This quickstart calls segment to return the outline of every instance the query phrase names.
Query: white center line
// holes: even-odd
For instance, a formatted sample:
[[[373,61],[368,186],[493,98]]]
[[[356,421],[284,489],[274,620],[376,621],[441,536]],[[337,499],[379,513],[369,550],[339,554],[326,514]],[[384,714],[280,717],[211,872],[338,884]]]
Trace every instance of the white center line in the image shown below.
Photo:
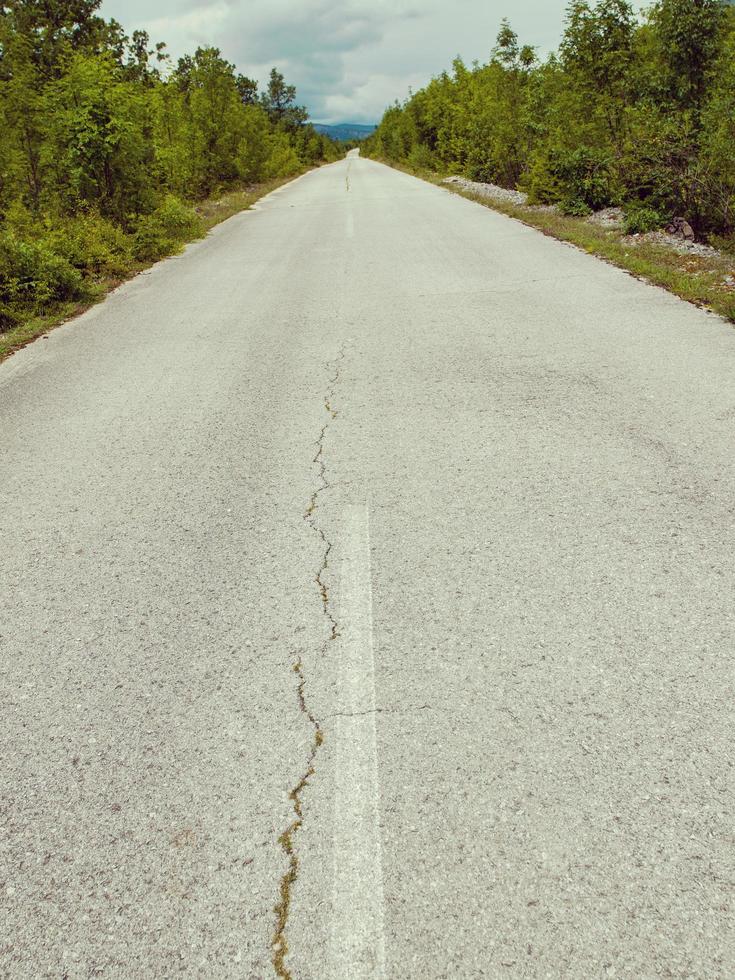
[[[363,505],[345,508],[343,533],[344,557],[341,566],[339,598],[340,648],[338,714],[336,721],[336,744],[333,904],[330,943],[330,973],[333,980],[360,980],[385,978],[384,909],[378,800],[371,578],[368,507]]]

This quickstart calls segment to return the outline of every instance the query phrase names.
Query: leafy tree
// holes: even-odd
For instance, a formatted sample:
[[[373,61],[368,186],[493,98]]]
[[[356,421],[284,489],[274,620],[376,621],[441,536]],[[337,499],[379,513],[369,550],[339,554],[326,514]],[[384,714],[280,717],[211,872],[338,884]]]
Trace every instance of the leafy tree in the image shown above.
[[[201,193],[206,192],[218,185],[233,180],[237,175],[235,160],[243,129],[242,105],[236,83],[233,65],[224,60],[218,48],[199,48],[192,59],[187,80],[187,110],[192,170],[197,188]]]
[[[172,72],[164,43],[153,44],[145,31],[135,30],[129,38],[118,23],[99,16],[100,0],[0,0],[0,331],[24,316],[85,293],[91,276],[124,274],[134,259],[147,261],[171,252],[202,228],[190,204],[205,195],[247,182],[290,176],[324,159],[335,159],[339,150],[306,123],[306,111],[296,104],[296,92],[275,69],[262,101],[255,80],[239,75],[217,48],[203,48],[181,58]]]
[[[135,30],[131,39],[123,38],[123,46],[127,48],[126,76],[151,87],[160,76],[158,65],[168,59],[165,51],[166,45],[162,42],[157,43],[154,48],[150,48],[150,38],[147,32]],[[118,60],[122,60],[121,54]]]
[[[651,22],[656,42],[658,78],[663,94],[686,109],[698,110],[703,102],[721,46],[726,13],[722,0],[658,0],[651,11]]]
[[[111,56],[94,56],[79,52],[71,57],[62,76],[51,85],[47,95],[49,111],[48,136],[45,142],[43,158],[50,179],[46,187],[47,202],[52,203],[52,195],[59,195],[59,202],[66,211],[87,203],[98,207],[101,213],[124,221],[127,214],[149,209],[154,205],[155,195],[147,180],[147,172],[152,159],[152,148],[147,138],[148,103],[143,89],[121,77]]]
[[[284,77],[274,66],[271,71],[266,89],[262,96],[262,103],[272,122],[292,129],[306,122],[308,115],[305,108],[295,105],[296,93],[295,86],[286,84]]]
[[[61,58],[65,50],[102,45],[108,33],[104,20],[96,14],[102,0],[6,0],[0,6],[0,12],[7,32],[23,37],[29,46],[30,57],[45,77],[58,74],[61,66]]]
[[[735,30],[729,30],[712,73],[712,82],[708,90],[702,113],[701,152],[698,177],[702,209],[705,213],[705,223],[719,229],[735,228]]]
[[[255,80],[239,74],[236,78],[236,84],[243,106],[257,105],[259,101],[258,82]]]
[[[580,214],[611,204],[623,204],[631,226],[642,227],[675,215],[686,215],[698,231],[735,235],[735,6],[716,0],[658,0],[639,18],[627,0],[570,0],[559,51],[539,64],[532,49],[522,44],[507,20],[502,22],[489,62],[468,67],[457,57],[451,71],[440,74],[406,100],[387,109],[380,125],[363,150],[422,169],[460,172],[472,178],[527,190],[532,200],[557,204],[567,211]]]

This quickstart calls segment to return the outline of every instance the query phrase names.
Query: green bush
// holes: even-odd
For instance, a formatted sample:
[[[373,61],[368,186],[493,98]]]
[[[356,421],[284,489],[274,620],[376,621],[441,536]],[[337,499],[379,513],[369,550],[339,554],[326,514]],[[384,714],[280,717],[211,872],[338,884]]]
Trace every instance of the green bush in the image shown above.
[[[624,205],[624,230],[626,234],[642,234],[659,229],[666,224],[666,218],[656,208],[636,202]]]
[[[519,181],[519,189],[527,193],[529,203],[537,205],[555,204],[564,199],[564,191],[557,176],[550,167],[548,156],[540,154],[532,162],[528,170]]]
[[[78,269],[100,275],[123,275],[129,266],[132,252],[131,241],[121,228],[94,212],[90,212],[66,219],[53,228],[45,237],[55,252],[64,255],[72,266]]]
[[[298,173],[302,168],[302,164],[294,148],[290,143],[286,134],[278,133],[266,141],[268,154],[263,167],[263,175],[268,179],[288,177]]]
[[[584,201],[577,198],[575,199],[565,199],[560,202],[559,207],[562,212],[567,215],[581,217],[585,217],[592,213],[591,207]]]
[[[581,146],[573,150],[552,147],[545,153],[536,158],[522,181],[523,187],[528,193],[530,202],[545,204],[559,203],[567,213],[580,214],[598,210],[616,202],[618,196],[612,175],[610,161],[606,152]]]
[[[708,237],[708,241],[711,246],[721,251],[731,255],[735,255],[735,234],[730,234],[722,235],[712,234]]]
[[[134,237],[133,248],[134,257],[140,261],[154,261],[168,255],[178,252],[186,242],[202,236],[204,232],[203,226],[195,211],[183,203],[173,195],[168,195],[155,211],[139,219]]]
[[[39,241],[24,241],[18,238],[10,230],[0,234],[0,329],[6,330],[15,324],[21,312],[41,313],[55,303],[81,298],[85,292],[82,274],[62,256],[54,252],[47,242]]]
[[[21,319],[20,312],[0,299],[0,333],[5,332],[20,324]]]
[[[437,169],[433,154],[429,148],[424,144],[417,144],[412,147],[407,159],[409,167],[419,172],[433,171]]]

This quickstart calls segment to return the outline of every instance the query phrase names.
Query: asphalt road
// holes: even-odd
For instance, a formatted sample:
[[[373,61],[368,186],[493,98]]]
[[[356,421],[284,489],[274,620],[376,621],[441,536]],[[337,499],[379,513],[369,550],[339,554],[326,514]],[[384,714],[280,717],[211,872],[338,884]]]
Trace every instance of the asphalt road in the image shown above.
[[[376,163],[353,158],[307,175],[115,292],[105,303],[0,365],[0,638],[1,650],[0,975],[5,978],[313,978],[728,978],[735,975],[733,780],[735,477],[735,330],[715,317],[500,215]]]

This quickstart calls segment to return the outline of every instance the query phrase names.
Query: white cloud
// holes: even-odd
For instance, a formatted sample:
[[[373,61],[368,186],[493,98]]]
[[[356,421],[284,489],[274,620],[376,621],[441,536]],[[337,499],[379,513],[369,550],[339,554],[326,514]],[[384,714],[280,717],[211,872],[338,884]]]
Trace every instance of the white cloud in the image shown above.
[[[543,54],[557,46],[567,0],[453,0],[349,0],[341,5],[327,0],[104,0],[101,13],[119,20],[127,31],[147,29],[153,41],[166,41],[174,58],[202,46],[214,45],[244,73],[263,81],[275,64],[297,88],[299,101],[307,105],[313,118],[322,121],[378,122],[384,108],[447,67],[458,53],[468,62],[488,59],[502,17],[508,15],[522,42],[538,46]]]

